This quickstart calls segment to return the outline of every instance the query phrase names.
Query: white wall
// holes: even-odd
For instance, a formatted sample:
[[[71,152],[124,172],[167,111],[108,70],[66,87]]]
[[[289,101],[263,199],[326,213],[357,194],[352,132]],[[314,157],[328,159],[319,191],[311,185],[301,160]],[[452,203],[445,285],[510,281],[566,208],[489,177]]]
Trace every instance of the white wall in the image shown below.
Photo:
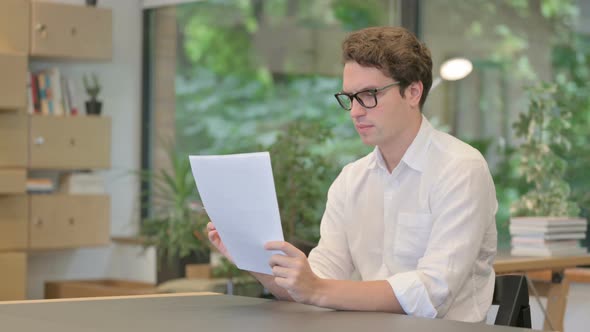
[[[98,7],[113,8],[113,61],[103,63],[64,61],[32,60],[31,66],[33,70],[54,66],[60,67],[62,74],[72,78],[77,94],[77,104],[82,105],[85,98],[81,78],[84,73],[96,72],[103,87],[100,98],[103,102],[103,114],[112,118],[112,144],[111,149],[112,169],[102,172],[106,188],[111,197],[111,233],[118,236],[133,235],[137,234],[139,206],[138,201],[139,183],[131,172],[138,169],[140,165],[141,95],[142,5],[140,0],[98,0]],[[50,251],[29,254],[28,289],[28,297],[33,299],[42,298],[44,281],[83,278],[99,278],[110,277],[155,282],[155,255],[153,250],[143,251],[141,247],[118,245],[113,244],[107,247],[87,248],[72,250]],[[74,4],[84,4],[84,0],[46,0],[44,1]]]

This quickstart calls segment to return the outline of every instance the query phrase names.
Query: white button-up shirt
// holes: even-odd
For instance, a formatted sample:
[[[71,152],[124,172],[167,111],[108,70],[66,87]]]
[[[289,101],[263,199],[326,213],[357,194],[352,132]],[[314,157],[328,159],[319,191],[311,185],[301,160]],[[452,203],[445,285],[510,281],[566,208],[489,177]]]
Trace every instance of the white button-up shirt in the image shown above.
[[[345,166],[330,188],[325,212],[321,224],[321,240],[308,257],[314,273],[323,278],[344,280],[360,275],[361,280],[387,280],[405,312],[415,316],[477,322],[483,321],[491,305],[495,276],[493,265],[497,243],[495,216],[497,205],[494,185],[486,161],[477,150],[449,135],[434,129],[424,116],[419,132],[396,168],[389,174],[378,148],[365,157]]]

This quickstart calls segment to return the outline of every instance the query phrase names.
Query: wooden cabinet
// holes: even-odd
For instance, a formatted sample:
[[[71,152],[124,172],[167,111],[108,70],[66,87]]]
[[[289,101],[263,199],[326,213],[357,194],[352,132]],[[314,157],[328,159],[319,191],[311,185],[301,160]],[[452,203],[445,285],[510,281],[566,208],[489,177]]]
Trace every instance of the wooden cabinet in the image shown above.
[[[111,121],[108,117],[32,115],[27,114],[28,93],[27,89],[29,56],[89,60],[109,60],[112,55],[112,13],[111,9],[28,0],[0,0],[0,272],[0,301],[25,299],[27,284],[27,251],[34,250],[72,248],[108,244],[110,240],[110,197],[106,195],[77,195],[55,194],[26,195],[28,172],[38,170],[65,171],[83,169],[101,169],[110,167]]]
[[[28,163],[28,116],[26,115],[12,112],[14,113],[0,113],[0,168],[9,168],[20,167],[25,168]]]
[[[22,110],[26,109],[27,103],[27,58],[24,54],[12,53],[0,53],[0,110]]]
[[[21,193],[25,193],[26,189],[26,183],[27,173],[25,169],[0,169],[0,195],[9,194]]]
[[[32,116],[31,120],[30,139],[30,153],[29,168],[34,169],[77,169],[110,168],[110,148],[111,142],[110,119],[105,117],[84,116],[76,117],[66,117]]]
[[[28,196],[24,194],[19,195],[0,195],[0,251],[11,250],[25,250],[28,246],[29,203]]]
[[[29,249],[47,249],[102,245],[108,244],[110,235],[110,198],[105,195],[31,195],[30,200],[31,207]]]
[[[112,10],[100,8],[41,2],[32,2],[31,7],[31,55],[38,56],[107,60],[112,57]]]
[[[8,252],[4,253],[0,253],[0,271],[2,271],[2,279],[0,283],[0,301],[9,300],[22,300],[26,299],[27,276],[27,257],[25,253],[19,252]]]
[[[63,194],[47,195],[0,195],[0,252],[19,250],[57,249],[104,245],[110,242],[110,197],[106,195],[67,195]]]
[[[69,117],[37,116],[15,113],[0,113],[0,166],[0,171],[5,168],[56,169],[62,170],[83,169],[97,169],[110,168],[111,164],[110,152],[111,140],[111,120],[107,117],[83,116]],[[2,186],[0,182],[0,192],[2,192]]]
[[[0,13],[0,52],[11,52],[23,54],[27,54],[29,50],[29,29],[30,25],[29,23],[30,9],[28,0],[2,0],[2,3]]]

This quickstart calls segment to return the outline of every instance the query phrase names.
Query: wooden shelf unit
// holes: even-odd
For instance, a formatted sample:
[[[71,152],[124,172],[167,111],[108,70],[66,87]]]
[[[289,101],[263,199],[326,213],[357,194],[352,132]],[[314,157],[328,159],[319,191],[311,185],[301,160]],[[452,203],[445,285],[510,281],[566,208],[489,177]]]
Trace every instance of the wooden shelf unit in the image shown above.
[[[53,170],[60,171],[102,169],[110,169],[111,121],[109,117],[85,116],[44,116],[27,114],[27,81],[29,61],[33,58],[55,58],[73,60],[108,61],[112,55],[112,13],[110,9],[28,0],[1,0],[0,5],[0,100],[0,268],[3,272],[0,282],[0,301],[26,299],[27,271],[27,252],[34,250],[48,250],[103,245],[110,243],[110,197],[106,195],[72,195],[61,193],[27,195],[26,184],[28,170]]]

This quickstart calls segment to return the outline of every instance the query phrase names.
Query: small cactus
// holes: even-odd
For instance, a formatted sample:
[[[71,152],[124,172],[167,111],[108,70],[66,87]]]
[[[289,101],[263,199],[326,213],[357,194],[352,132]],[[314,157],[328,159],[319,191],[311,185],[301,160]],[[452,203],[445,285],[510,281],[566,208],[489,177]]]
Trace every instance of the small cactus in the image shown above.
[[[91,75],[92,81],[92,85],[90,82],[86,74],[84,74],[83,79],[83,81],[84,87],[88,95],[91,99],[92,100],[96,100],[97,97],[101,89],[101,87],[97,77],[96,74],[92,73]]]

